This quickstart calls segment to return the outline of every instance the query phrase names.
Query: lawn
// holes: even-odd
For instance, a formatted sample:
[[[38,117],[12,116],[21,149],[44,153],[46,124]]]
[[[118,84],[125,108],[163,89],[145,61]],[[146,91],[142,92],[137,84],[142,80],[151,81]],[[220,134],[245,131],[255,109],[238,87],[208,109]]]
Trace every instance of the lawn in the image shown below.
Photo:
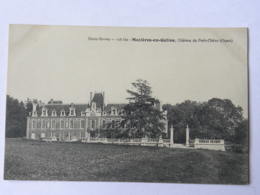
[[[248,183],[248,155],[236,153],[204,150],[176,149],[135,146],[124,146],[96,144],[68,143],[50,143],[20,139],[6,139],[5,168],[5,173],[4,178],[10,180],[64,180],[77,181],[81,180],[88,181],[132,181],[144,182],[205,183],[228,184],[244,184]]]

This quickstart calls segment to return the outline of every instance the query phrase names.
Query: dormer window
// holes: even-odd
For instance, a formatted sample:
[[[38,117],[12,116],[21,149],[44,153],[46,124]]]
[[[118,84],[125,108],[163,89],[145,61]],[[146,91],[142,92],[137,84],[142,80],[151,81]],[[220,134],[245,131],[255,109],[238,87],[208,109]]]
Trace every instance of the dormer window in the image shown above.
[[[52,112],[52,116],[57,116],[56,110],[53,110]]]
[[[70,110],[70,115],[73,116],[75,115],[75,110]]]
[[[92,111],[95,111],[96,109],[96,103],[94,102],[92,102]]]
[[[111,113],[112,115],[116,115],[116,110],[113,106],[111,109]]]
[[[36,117],[37,115],[37,111],[33,111],[32,114],[33,117]]]
[[[48,109],[44,108],[42,110],[42,116],[48,116],[47,110]]]
[[[59,115],[64,116],[65,116],[65,110],[61,110],[61,114]]]
[[[72,116],[76,116],[75,108],[70,108],[70,110],[69,115]]]

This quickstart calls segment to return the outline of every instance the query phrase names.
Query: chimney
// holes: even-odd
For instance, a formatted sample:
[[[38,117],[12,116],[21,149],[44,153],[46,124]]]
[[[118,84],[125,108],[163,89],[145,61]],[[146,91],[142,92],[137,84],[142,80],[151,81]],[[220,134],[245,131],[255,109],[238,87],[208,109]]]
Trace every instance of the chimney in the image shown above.
[[[103,110],[104,112],[105,104],[105,93],[104,90],[102,94],[103,98]]]
[[[92,97],[92,92],[90,92],[90,103],[91,105]]]
[[[38,101],[34,100],[32,102],[33,109],[32,110],[33,112],[36,111],[37,106],[37,102]]]
[[[37,103],[34,99],[32,102],[32,115],[30,116],[37,116]]]

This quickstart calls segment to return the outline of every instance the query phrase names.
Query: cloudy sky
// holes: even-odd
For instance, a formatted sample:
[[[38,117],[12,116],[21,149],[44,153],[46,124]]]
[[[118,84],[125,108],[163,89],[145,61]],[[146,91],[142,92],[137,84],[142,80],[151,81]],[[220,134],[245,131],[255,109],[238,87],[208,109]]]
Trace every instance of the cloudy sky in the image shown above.
[[[88,103],[90,91],[105,91],[106,103],[125,103],[127,95],[126,90],[130,88],[133,81],[140,78],[149,81],[152,87],[153,95],[158,98],[164,103],[179,103],[185,100],[206,101],[212,97],[225,98],[231,99],[237,105],[242,106],[247,114],[247,60],[246,29],[203,29],[135,28],[123,28],[50,26],[14,25],[10,25],[8,75],[8,82],[7,93],[12,96],[21,100],[28,98],[36,98],[46,102],[51,98],[61,100],[67,103]],[[134,38],[145,38],[158,39],[162,38],[175,39],[177,42],[135,42],[130,40]],[[178,39],[203,39],[207,40],[212,39],[220,40],[221,39],[232,40],[232,42],[178,42]],[[89,40],[89,38],[101,38],[111,38],[111,41],[101,40]],[[130,41],[117,41],[118,38],[126,38]]]

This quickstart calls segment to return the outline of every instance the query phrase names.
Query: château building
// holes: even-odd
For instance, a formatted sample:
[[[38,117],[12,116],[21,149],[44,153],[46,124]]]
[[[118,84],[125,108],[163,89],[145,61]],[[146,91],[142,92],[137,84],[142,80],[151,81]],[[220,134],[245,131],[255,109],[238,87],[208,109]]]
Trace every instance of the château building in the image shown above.
[[[85,104],[65,104],[61,101],[57,101],[51,100],[46,104],[37,104],[37,102],[33,102],[32,112],[30,114],[27,118],[27,130],[26,135],[28,139],[35,139],[39,140],[50,139],[54,141],[79,141],[85,139],[89,139],[92,132],[99,132],[100,129],[105,129],[109,128],[112,129],[119,127],[119,123],[122,121],[122,117],[124,114],[124,108],[125,104],[105,104],[105,93],[92,93],[91,91],[89,103]],[[155,105],[160,110],[160,105],[159,100]],[[167,122],[165,119],[165,131],[167,128]],[[97,133],[94,135],[99,136],[99,134]]]

